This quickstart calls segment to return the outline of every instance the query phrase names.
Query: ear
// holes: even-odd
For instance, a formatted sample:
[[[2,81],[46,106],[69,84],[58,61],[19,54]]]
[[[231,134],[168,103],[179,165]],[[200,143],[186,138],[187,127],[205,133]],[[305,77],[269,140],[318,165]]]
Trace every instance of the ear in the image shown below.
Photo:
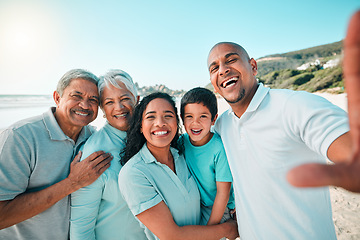
[[[57,106],[59,106],[60,101],[61,97],[59,93],[56,91],[54,91],[53,96],[53,98]]]
[[[212,122],[211,121],[211,125],[214,125],[217,119],[218,115],[219,114],[216,114]]]
[[[257,64],[256,60],[252,58],[249,60],[249,62],[252,68],[253,75],[256,76],[258,71]]]

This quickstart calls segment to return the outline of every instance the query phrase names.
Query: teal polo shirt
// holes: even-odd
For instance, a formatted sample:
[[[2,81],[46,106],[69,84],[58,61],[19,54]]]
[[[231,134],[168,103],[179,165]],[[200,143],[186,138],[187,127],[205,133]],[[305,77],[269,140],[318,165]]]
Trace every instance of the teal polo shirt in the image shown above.
[[[82,188],[71,194],[71,212],[70,239],[103,239],[132,239],[143,240],[147,239],[143,229],[132,214],[121,194],[118,185],[118,176],[122,167],[119,154],[125,146],[126,132],[117,129],[106,123],[104,127],[90,137],[84,146],[83,151],[82,160],[94,152],[101,150],[112,154],[113,159],[109,168],[92,184]]]
[[[167,166],[157,161],[147,148],[145,143],[141,150],[127,162],[120,172],[119,177],[120,189],[122,194],[130,209],[135,216],[156,205],[162,201],[167,205],[177,225],[181,226],[188,225],[199,225],[200,221],[200,197],[198,189],[194,179],[187,168],[186,163],[182,155],[179,155],[176,149],[170,148],[174,159],[176,174]],[[145,230],[148,239],[159,239],[142,224]]]

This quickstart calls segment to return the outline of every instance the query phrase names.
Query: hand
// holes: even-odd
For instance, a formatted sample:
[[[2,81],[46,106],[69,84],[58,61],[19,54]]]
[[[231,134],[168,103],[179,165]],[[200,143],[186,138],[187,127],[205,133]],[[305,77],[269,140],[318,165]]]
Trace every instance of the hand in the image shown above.
[[[93,153],[82,161],[80,163],[80,160],[82,153],[80,152],[76,155],[70,166],[70,173],[68,177],[72,184],[75,188],[79,189],[88,185],[92,183],[110,166],[110,162],[114,157],[109,153],[104,153],[103,151],[99,151]]]
[[[229,229],[227,236],[226,234],[226,238],[231,239],[229,240],[233,239],[236,239],[238,236],[239,238],[238,227],[236,220],[230,219],[229,220],[222,224],[228,224],[230,231]]]
[[[288,181],[293,185],[299,187],[313,187],[329,185],[338,186],[354,192],[360,192],[360,11],[357,11],[352,17],[350,21],[346,38],[344,41],[344,56],[343,65],[346,88],[348,96],[348,106],[350,130],[352,150],[351,157],[344,163],[339,163],[332,165],[310,164],[302,165],[291,170],[287,176]]]

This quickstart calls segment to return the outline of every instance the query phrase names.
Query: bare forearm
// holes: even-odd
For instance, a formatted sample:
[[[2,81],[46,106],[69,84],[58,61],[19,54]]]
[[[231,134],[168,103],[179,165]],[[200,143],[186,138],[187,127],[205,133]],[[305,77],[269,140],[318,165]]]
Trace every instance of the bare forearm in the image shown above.
[[[178,236],[176,236],[176,239],[189,239],[193,240],[197,239],[208,240],[214,239],[215,240],[221,239],[222,237],[226,237],[230,239],[234,239],[236,236],[236,225],[235,221],[233,222],[228,222],[221,224],[216,225],[206,226],[193,225],[180,227],[180,230]],[[168,239],[172,239],[174,238],[170,238]]]
[[[74,185],[69,179],[65,179],[45,189],[36,192],[26,193],[21,194],[16,197],[12,200],[0,202],[0,229],[6,228],[30,218],[46,210],[52,206],[60,200],[80,188],[78,186]]]
[[[216,182],[217,190],[216,196],[214,202],[210,217],[208,221],[207,225],[219,224],[224,214],[227,204],[229,200],[231,186],[231,182]]]
[[[217,195],[214,202],[210,217],[208,221],[207,225],[212,225],[220,223],[221,220],[226,208],[228,200],[229,200],[229,195],[226,196],[226,195],[217,194]]]

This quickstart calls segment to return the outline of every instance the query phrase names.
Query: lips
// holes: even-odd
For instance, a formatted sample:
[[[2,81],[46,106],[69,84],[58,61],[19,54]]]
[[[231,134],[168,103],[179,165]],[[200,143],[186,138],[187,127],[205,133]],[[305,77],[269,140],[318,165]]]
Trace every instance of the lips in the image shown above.
[[[199,135],[202,131],[202,129],[191,129],[192,134],[195,135]]]
[[[120,118],[124,118],[128,116],[128,112],[126,112],[122,113],[113,115],[113,117],[118,118],[116,119]]]
[[[156,131],[152,132],[152,134],[157,136],[161,136],[165,135],[169,133],[168,131]]]
[[[82,110],[77,109],[72,111],[77,115],[82,116],[88,116],[92,114],[92,111],[88,110],[84,110],[86,109]]]
[[[233,85],[238,81],[238,77],[232,77],[228,79],[223,82],[222,82],[220,86],[224,88],[225,88],[229,87]]]

